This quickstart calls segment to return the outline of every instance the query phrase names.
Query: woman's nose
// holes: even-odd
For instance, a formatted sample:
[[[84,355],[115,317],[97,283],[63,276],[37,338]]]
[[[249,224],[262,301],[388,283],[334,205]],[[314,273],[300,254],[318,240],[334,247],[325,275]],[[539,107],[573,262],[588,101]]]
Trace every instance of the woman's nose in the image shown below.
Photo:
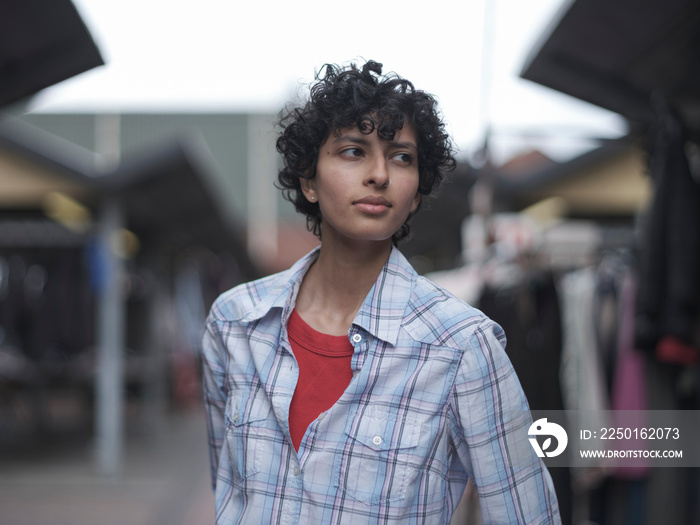
[[[385,187],[389,184],[390,180],[389,172],[387,168],[386,159],[382,158],[371,164],[368,174],[367,182],[381,187]]]

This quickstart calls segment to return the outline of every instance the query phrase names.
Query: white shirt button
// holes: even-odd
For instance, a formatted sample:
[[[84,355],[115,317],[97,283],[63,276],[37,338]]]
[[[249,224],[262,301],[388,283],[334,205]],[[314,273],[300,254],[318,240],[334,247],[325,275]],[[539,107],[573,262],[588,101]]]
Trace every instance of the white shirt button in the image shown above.
[[[362,337],[361,335],[356,333],[357,334],[354,334],[352,338],[353,342],[358,343],[359,343],[362,341]]]
[[[236,412],[233,417],[233,421],[236,422],[240,421],[239,420],[239,414],[240,413]]]
[[[297,476],[299,475],[300,471],[300,470],[299,466],[295,466],[294,469],[294,475]]]
[[[377,446],[381,445],[383,441],[381,437],[381,436],[377,436],[379,435],[373,437],[372,442],[375,446]]]

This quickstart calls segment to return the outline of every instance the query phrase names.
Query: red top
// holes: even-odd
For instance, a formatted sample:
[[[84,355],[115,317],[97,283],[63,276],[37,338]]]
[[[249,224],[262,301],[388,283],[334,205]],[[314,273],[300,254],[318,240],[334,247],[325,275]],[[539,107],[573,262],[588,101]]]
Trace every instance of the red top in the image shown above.
[[[299,367],[299,379],[290,406],[289,419],[290,433],[294,447],[298,452],[301,441],[308,426],[323,412],[329,409],[338,400],[349,384],[352,378],[351,360],[354,350],[347,336],[333,336],[316,331],[311,327],[293,310],[288,323],[289,342]]]

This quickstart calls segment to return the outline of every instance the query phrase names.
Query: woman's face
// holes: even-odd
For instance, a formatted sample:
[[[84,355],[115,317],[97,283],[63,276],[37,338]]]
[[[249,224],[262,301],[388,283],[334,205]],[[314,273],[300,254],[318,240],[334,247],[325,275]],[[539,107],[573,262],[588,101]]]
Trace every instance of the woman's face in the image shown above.
[[[344,240],[358,241],[391,242],[391,237],[403,224],[410,213],[416,210],[420,200],[418,192],[419,176],[417,153],[417,139],[413,126],[407,122],[401,130],[397,130],[393,140],[382,140],[375,130],[369,134],[363,134],[355,127],[341,129],[339,133],[331,133],[320,149],[315,178],[302,180],[302,188],[306,198],[319,204],[322,218],[322,237],[325,243],[331,236]]]

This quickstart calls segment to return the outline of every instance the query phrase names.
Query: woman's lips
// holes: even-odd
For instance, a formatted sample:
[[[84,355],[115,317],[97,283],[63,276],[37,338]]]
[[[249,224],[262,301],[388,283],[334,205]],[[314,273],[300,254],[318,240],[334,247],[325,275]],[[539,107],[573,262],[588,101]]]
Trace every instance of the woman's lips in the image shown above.
[[[380,214],[385,212],[392,205],[384,197],[368,196],[353,202],[354,205],[360,210],[369,214]]]

